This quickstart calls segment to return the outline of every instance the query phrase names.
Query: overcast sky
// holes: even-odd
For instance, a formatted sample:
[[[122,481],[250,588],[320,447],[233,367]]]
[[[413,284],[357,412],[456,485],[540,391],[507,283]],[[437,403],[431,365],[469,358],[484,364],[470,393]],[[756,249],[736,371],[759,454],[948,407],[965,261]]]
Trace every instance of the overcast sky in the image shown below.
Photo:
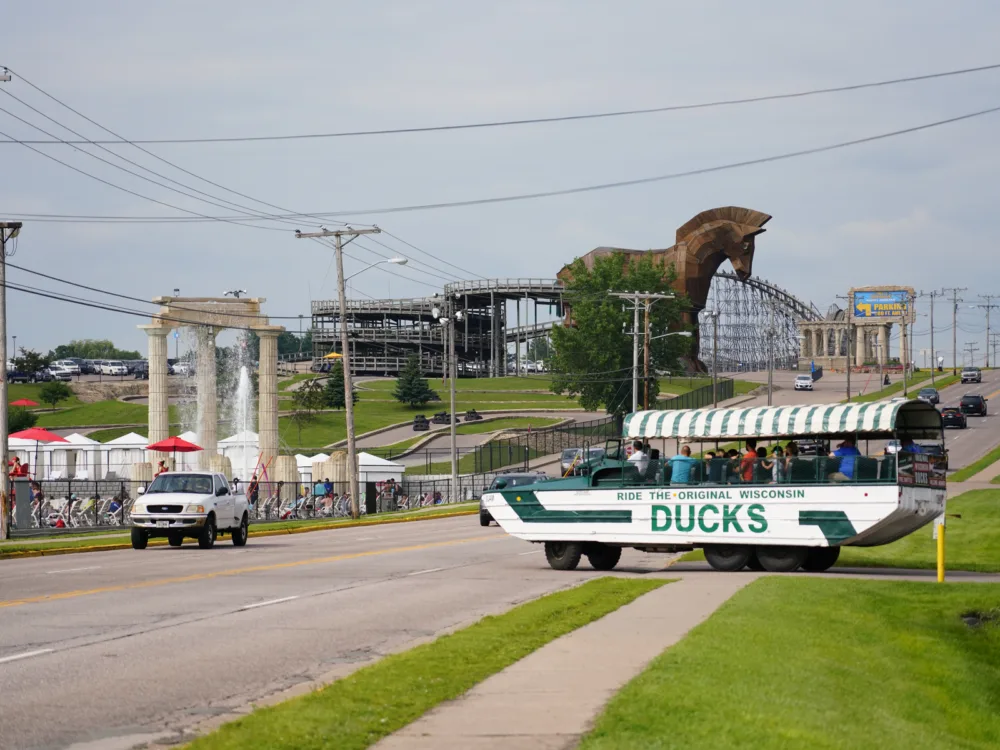
[[[876,2],[800,3],[520,0],[492,4],[449,1],[358,2],[190,0],[70,3],[42,0],[6,4],[0,62],[117,133],[133,138],[266,135],[422,126],[660,106],[812,89],[1000,62],[1000,6],[990,2]],[[922,289],[967,286],[957,342],[985,344],[983,311],[969,308],[979,294],[1000,293],[995,226],[1000,113],[895,139],[783,162],[622,189],[504,204],[357,217],[480,276],[552,277],[563,264],[601,244],[643,249],[672,245],[676,228],[702,209],[735,203],[774,216],[757,245],[754,273],[825,309],[852,286],[896,283]],[[707,110],[498,129],[261,143],[150,146],[153,153],[219,185],[297,212],[330,212],[479,198],[631,179],[750,159],[894,130],[1000,105],[999,71],[871,90]],[[41,223],[27,218],[14,264],[147,299],[180,288],[183,295],[215,296],[237,287],[267,299],[266,311],[295,331],[311,300],[335,296],[330,250],[291,235],[320,223],[271,224],[272,231],[220,223],[130,225]],[[25,213],[147,216],[184,214],[108,187],[15,144],[0,146],[0,218],[20,219]],[[109,337],[122,347],[146,349],[139,318],[93,310],[10,291],[8,333],[42,351],[73,338]],[[413,258],[398,279],[374,268],[356,279],[355,290],[377,297],[427,294],[464,273],[382,236],[391,251],[366,242],[367,248]],[[59,145],[38,148],[103,179],[162,201],[212,216],[240,213],[176,195]],[[93,139],[104,134],[34,91],[17,76],[1,87]],[[270,211],[125,146],[113,151],[216,197]],[[101,296],[11,270],[8,280],[94,299]],[[63,137],[69,134],[0,93],[0,106]],[[938,304],[936,346],[951,355],[950,306]],[[0,111],[0,132],[19,139],[46,137]],[[358,242],[350,253],[365,263],[379,259]],[[928,332],[927,317],[919,317],[916,333]],[[364,266],[349,258],[348,274]],[[929,345],[918,335],[915,352]]]

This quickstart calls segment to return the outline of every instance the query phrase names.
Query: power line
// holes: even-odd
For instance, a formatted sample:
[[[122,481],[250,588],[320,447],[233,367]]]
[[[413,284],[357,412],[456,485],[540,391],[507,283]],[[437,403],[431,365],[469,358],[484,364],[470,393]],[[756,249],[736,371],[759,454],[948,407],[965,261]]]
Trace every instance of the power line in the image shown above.
[[[187,144],[280,141],[423,133],[518,126],[622,117],[679,111],[704,109],[790,99],[860,90],[935,79],[993,70],[1000,67],[999,63],[988,65],[878,81],[784,93],[698,103],[548,117],[539,117],[446,125],[283,135],[142,139],[131,140],[131,144]],[[108,145],[118,145],[120,141],[81,141],[68,143],[96,143]],[[59,141],[34,140],[28,142],[37,145],[63,143]],[[19,78],[34,87],[28,80],[11,70]]]
[[[85,140],[84,143],[95,145],[115,158],[120,159],[149,173],[213,200],[198,197],[151,179],[107,160],[95,154],[75,146],[76,150],[124,172],[190,198],[221,208],[228,207],[214,201],[221,201],[255,218],[277,221],[289,224],[297,223],[291,219],[266,213],[245,205],[203,191],[159,173],[125,157],[116,154],[93,140]],[[146,154],[169,166],[215,187],[259,204],[282,211],[289,212],[287,208],[258,199],[202,177],[128,140],[59,99],[25,78],[21,78],[31,87],[46,97],[90,123]],[[83,135],[7,91],[1,90],[6,94],[29,109],[68,131],[83,139]],[[1,111],[29,126],[52,137],[56,137],[42,128],[0,107]],[[304,217],[313,218],[306,215],[299,215],[294,217],[297,221]],[[62,142],[70,143],[64,139],[58,139]],[[341,225],[345,222],[335,221]],[[201,213],[195,216],[204,217]],[[245,220],[248,216],[240,216]],[[164,205],[171,205],[158,201]]]
[[[327,212],[316,212],[308,214],[286,214],[279,218],[321,218],[409,212],[437,209],[476,206],[570,195],[653,183],[725,171],[823,153],[922,131],[975,118],[1000,111],[998,106],[924,124],[822,146],[735,162],[655,176],[563,189],[459,201]],[[88,216],[91,222],[100,220],[116,222],[167,223],[180,220],[161,217],[116,216]],[[52,220],[54,216],[65,221],[66,215],[33,214],[24,212],[18,215],[40,221]],[[222,221],[229,217],[202,217]]]

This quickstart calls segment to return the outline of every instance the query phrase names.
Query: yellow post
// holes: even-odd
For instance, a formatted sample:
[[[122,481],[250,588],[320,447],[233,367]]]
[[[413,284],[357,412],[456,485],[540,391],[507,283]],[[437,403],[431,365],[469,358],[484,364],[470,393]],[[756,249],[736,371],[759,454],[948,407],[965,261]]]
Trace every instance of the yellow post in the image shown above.
[[[945,524],[941,523],[937,529],[937,578],[938,582],[945,582]]]

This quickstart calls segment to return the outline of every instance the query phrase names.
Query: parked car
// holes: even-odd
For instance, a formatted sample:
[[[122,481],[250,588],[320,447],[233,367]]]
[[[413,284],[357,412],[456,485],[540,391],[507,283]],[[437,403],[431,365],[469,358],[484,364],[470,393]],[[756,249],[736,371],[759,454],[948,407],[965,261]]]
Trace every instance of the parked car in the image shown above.
[[[929,388],[923,388],[918,392],[917,399],[931,404],[936,405],[940,403],[940,396],[938,391],[934,388],[927,387]]]
[[[813,376],[806,374],[796,376],[794,383],[794,390],[807,390],[812,391],[814,386]]]
[[[962,429],[967,428],[968,424],[966,415],[962,412],[960,407],[945,407],[941,409],[942,423],[944,427],[954,427]]]
[[[451,424],[451,415],[447,412],[439,412],[434,414],[431,422],[435,424]]]
[[[137,360],[134,368],[133,373],[135,379],[144,379],[148,380],[149,374],[148,362],[144,360]]]
[[[103,374],[103,367],[110,361],[101,359],[92,360],[93,366],[95,370],[95,374]]]
[[[987,416],[987,399],[981,395],[975,394],[967,394],[960,400],[960,409],[962,413],[967,415],[971,414],[984,417]]]
[[[475,409],[471,409],[466,412],[464,417],[464,421],[467,422],[482,420],[483,418]]]
[[[191,363],[187,361],[178,361],[173,366],[173,374],[186,376],[193,375],[194,369]]]
[[[830,447],[828,442],[820,439],[804,438],[795,441],[797,445],[800,455],[827,455],[830,451]]]
[[[71,371],[63,366],[52,364],[47,369],[52,378],[52,379],[67,382],[72,381],[72,375]]]
[[[71,359],[60,359],[52,363],[55,365],[67,369],[71,375],[79,375],[82,373],[78,363]]]
[[[569,448],[562,451],[560,458],[560,467],[562,475],[566,475],[572,467],[574,473],[579,473],[579,469],[584,465],[589,462],[603,459],[605,455],[605,449],[602,447],[588,447],[584,456],[584,448]]]
[[[98,369],[96,365],[94,360],[84,359],[79,363],[81,374],[98,374]]]
[[[13,370],[7,370],[7,379],[8,383],[30,383],[33,379],[31,374],[22,371]]]
[[[425,431],[429,430],[430,423],[424,415],[415,415],[413,422],[413,431]]]
[[[548,475],[540,473],[515,473],[503,474],[496,476],[490,486],[485,489],[484,494],[491,491],[508,487],[527,486],[548,480]],[[480,502],[479,516],[481,526],[489,526],[493,519],[489,511],[485,509],[481,497]]]
[[[101,367],[101,374],[113,376],[123,376],[128,374],[128,371],[123,362],[118,360],[103,360]]]

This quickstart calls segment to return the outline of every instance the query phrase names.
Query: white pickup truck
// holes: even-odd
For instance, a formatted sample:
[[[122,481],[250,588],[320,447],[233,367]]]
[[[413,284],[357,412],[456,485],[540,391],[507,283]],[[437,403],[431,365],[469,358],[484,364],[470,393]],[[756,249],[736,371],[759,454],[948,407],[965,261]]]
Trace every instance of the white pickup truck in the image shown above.
[[[219,533],[230,532],[234,546],[242,547],[247,543],[249,522],[248,503],[244,493],[234,493],[223,474],[211,472],[167,472],[155,478],[135,502],[131,512],[131,542],[133,549],[145,549],[150,538],[166,537],[173,548],[181,546],[185,537],[196,538],[202,550],[212,548]]]

